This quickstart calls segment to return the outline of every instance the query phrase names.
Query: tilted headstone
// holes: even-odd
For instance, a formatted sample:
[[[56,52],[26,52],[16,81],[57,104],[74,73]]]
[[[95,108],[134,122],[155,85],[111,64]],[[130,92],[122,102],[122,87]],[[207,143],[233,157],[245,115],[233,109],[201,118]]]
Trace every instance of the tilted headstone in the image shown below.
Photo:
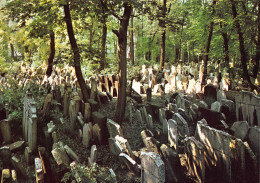
[[[111,153],[117,156],[121,153],[126,151],[124,151],[124,150],[118,141],[113,138],[109,138],[109,146]]]
[[[176,121],[178,127],[178,131],[179,135],[183,137],[188,136],[190,136],[188,125],[184,118],[178,113],[174,113],[176,114],[173,114],[172,119]]]
[[[91,149],[91,153],[89,159],[88,157],[88,162],[89,166],[93,166],[96,162],[97,154],[97,149],[96,145],[92,145]]]
[[[119,156],[120,160],[123,161],[123,162],[127,167],[130,171],[135,172],[137,173],[138,171],[138,166],[135,160],[131,158],[131,157],[124,153],[120,153]]]
[[[35,170],[36,182],[39,183],[44,183],[44,172],[42,162],[40,158],[35,158]]]
[[[79,162],[79,158],[75,152],[67,145],[65,145],[64,148],[69,157],[75,161]]]
[[[178,126],[175,120],[169,119],[167,123],[168,125],[168,140],[170,144],[170,147],[174,147],[176,151],[178,148]]]
[[[190,175],[195,178],[196,178],[197,182],[205,182],[205,168],[204,153],[205,149],[203,145],[203,144],[198,141],[193,137],[186,137],[184,140],[186,157],[187,161],[187,165],[189,174]]]
[[[141,152],[140,158],[141,157],[142,175],[142,183],[165,183],[165,167],[164,163],[159,155],[155,153],[151,152]]]
[[[237,121],[236,123],[235,121],[230,129],[234,132],[234,136],[241,139],[242,140],[244,140],[247,134],[248,134],[249,126],[247,121]]]
[[[107,126],[110,136],[110,137],[114,138],[116,135],[123,136],[123,133],[121,128],[119,124],[118,124],[112,120],[111,119],[107,119]]]
[[[26,93],[24,100],[23,119],[23,133],[24,137],[32,151],[34,152],[36,151],[37,133],[37,121],[36,108],[36,104],[33,97],[32,98],[32,94],[28,93]]]
[[[5,144],[6,143],[11,143],[12,140],[11,131],[10,125],[8,120],[6,119],[4,119],[0,121],[0,126],[2,138]]]
[[[93,128],[92,123],[88,123],[84,125],[83,130],[83,135],[82,139],[83,147],[84,145],[87,149],[88,148],[93,137]]]
[[[119,143],[124,150],[131,158],[135,159],[135,157],[127,140],[128,139],[126,139],[122,137],[117,135],[115,138]]]
[[[206,125],[205,125],[199,121],[197,124],[196,132],[195,137],[198,137],[198,139],[205,147],[205,161],[209,162],[207,166],[205,171],[206,177],[206,181],[210,181],[227,182],[231,182],[231,170],[230,149],[231,135],[222,131],[218,130],[217,130]],[[218,176],[221,174],[223,176]]]

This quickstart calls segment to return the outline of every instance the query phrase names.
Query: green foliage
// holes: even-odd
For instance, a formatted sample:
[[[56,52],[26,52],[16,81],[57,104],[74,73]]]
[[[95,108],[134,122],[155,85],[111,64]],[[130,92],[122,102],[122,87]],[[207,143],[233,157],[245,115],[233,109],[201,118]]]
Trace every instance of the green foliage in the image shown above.
[[[116,183],[116,181],[115,180],[107,170],[97,165],[96,165],[92,167],[88,167],[82,164],[77,164],[72,167],[70,172],[65,173],[64,177],[62,178],[61,182],[72,182],[73,180],[77,182],[99,183],[104,183],[102,182],[111,183]]]

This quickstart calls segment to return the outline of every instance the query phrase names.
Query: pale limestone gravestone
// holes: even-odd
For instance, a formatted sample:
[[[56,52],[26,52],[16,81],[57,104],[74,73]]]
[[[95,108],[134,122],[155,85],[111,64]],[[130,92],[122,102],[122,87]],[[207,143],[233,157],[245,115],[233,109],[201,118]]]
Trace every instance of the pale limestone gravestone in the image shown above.
[[[124,150],[123,148],[118,141],[117,141],[113,138],[109,138],[108,142],[109,140],[109,146],[111,153],[117,156],[121,153],[125,151]]]
[[[231,170],[230,149],[230,144],[232,137],[228,133],[218,130],[217,130],[206,125],[205,125],[199,121],[197,124],[196,132],[195,136],[205,147],[205,161],[209,162],[209,163],[206,168],[205,172],[207,181],[229,182],[231,182]],[[223,176],[219,176],[220,173]],[[218,175],[215,173],[218,172]]]
[[[97,154],[97,149],[96,145],[92,145],[91,149],[91,153],[89,158],[88,156],[88,163],[90,167],[94,166],[96,162]]]
[[[83,126],[83,133],[82,142],[84,147],[88,148],[93,137],[93,127],[91,122],[86,124]]]
[[[237,120],[243,121],[241,120],[248,121],[249,126],[253,126],[255,125],[259,127],[260,127],[260,97],[257,96],[250,92],[242,91],[243,92],[239,92],[235,97],[236,114]]]
[[[29,165],[33,162],[32,153],[31,149],[27,146],[25,149],[25,153],[24,151],[25,156],[25,160],[27,164],[28,165]]]
[[[196,83],[195,79],[191,79],[190,81],[189,79],[188,89],[187,87],[186,93],[191,94],[195,92],[196,92]]]
[[[205,168],[204,153],[205,149],[203,145],[203,144],[198,141],[193,137],[187,137],[184,139],[186,159],[187,159],[188,172],[192,177],[196,178],[197,182],[205,182]]]
[[[121,146],[128,155],[133,159],[135,159],[135,157],[127,140],[128,139],[126,139],[122,137],[117,135],[115,138],[116,142],[117,140]]]
[[[221,108],[221,103],[217,101],[215,101],[215,102],[211,104],[211,110],[218,112],[220,112]]]
[[[44,170],[42,162],[40,158],[35,158],[35,170],[36,182],[39,183],[44,183]]]
[[[164,163],[159,155],[153,152],[141,152],[140,158],[141,157],[142,175],[142,183],[165,183],[165,167]]]
[[[12,139],[11,133],[11,129],[9,123],[10,122],[6,119],[4,119],[0,121],[0,127],[3,141],[5,142],[3,143],[11,143]]]
[[[138,172],[138,166],[135,160],[131,158],[131,157],[124,153],[120,153],[119,156],[120,160],[123,161],[123,162],[127,167],[130,171],[134,172]]]
[[[140,110],[137,109],[136,111],[136,115],[139,122],[142,124],[144,123],[142,117]]]
[[[79,158],[75,152],[67,145],[65,145],[64,148],[69,157],[73,160],[77,162],[79,162]]]
[[[123,132],[119,124],[118,124],[112,120],[111,119],[107,119],[107,126],[110,136],[110,137],[114,138],[116,135],[123,136]]]
[[[247,134],[248,134],[249,126],[247,121],[237,121],[236,123],[235,121],[230,129],[234,132],[234,136],[242,140],[244,140]]]
[[[173,114],[172,119],[176,121],[178,129],[178,131],[179,135],[183,137],[190,136],[188,125],[184,118],[178,113],[174,113],[176,114]]]
[[[91,84],[91,88],[90,99],[96,100],[94,99],[96,99],[97,91],[97,83],[95,79],[95,78],[92,77],[90,80]]]
[[[169,119],[167,123],[168,125],[168,140],[170,144],[170,147],[174,147],[176,151],[178,148],[178,129],[177,124],[175,120]]]
[[[260,157],[260,139],[259,141],[260,137],[260,128],[256,126],[252,127],[250,127],[248,133],[248,142],[251,148],[255,154],[258,160],[259,163]]]
[[[85,122],[89,122],[91,117],[91,107],[90,103],[85,103],[84,106],[84,120]]]
[[[153,129],[153,120],[151,115],[149,113],[147,116],[147,125],[148,129],[151,129],[149,130]]]
[[[33,94],[27,93],[26,94],[24,100],[23,119],[23,133],[24,137],[32,151],[34,152],[36,151],[37,133],[37,119],[36,108],[36,104],[32,95]]]
[[[52,94],[47,94],[47,96],[45,98],[43,109],[43,116],[48,116],[50,114],[50,110],[52,101]]]
[[[67,87],[64,94],[63,107],[63,115],[66,117],[70,116],[69,115],[69,110],[70,98],[72,91],[72,90],[70,86],[67,86]]]
[[[70,160],[64,148],[59,147],[55,147],[57,148],[54,148],[51,152],[58,166],[62,165],[69,166],[70,162]]]

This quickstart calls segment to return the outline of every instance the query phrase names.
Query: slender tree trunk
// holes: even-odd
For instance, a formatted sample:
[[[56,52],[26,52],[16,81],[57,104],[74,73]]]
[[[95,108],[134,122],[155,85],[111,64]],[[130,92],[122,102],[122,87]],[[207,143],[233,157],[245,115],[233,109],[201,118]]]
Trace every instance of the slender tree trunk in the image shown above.
[[[106,45],[107,31],[106,18],[104,14],[103,21],[103,26],[102,33],[101,48],[101,55],[100,66],[100,70],[103,70],[104,68],[105,63],[106,51]]]
[[[251,89],[256,89],[256,87],[252,84],[248,73],[247,66],[248,58],[248,54],[245,48],[244,43],[244,39],[241,27],[239,21],[237,17],[238,15],[235,4],[234,0],[230,0],[231,4],[232,12],[235,25],[236,28],[238,33],[239,42],[239,46],[241,57],[241,62],[244,75],[244,77],[247,81]]]
[[[48,65],[47,69],[46,74],[48,77],[50,76],[53,70],[53,62],[55,54],[55,35],[53,31],[50,33],[50,54],[48,60]]]
[[[118,39],[119,51],[118,50],[119,64],[119,89],[118,96],[117,107],[115,115],[115,121],[121,124],[122,121],[125,113],[126,99],[126,95],[127,75],[127,58],[126,54],[127,46],[127,29],[132,9],[132,7],[128,2],[124,2],[124,13],[121,19],[120,20],[120,26],[119,31],[115,30],[112,31],[117,35]]]
[[[80,60],[80,54],[79,50],[75,37],[73,28],[72,23],[70,12],[69,3],[67,3],[64,7],[65,19],[67,27],[67,30],[71,46],[74,56],[74,64],[76,75],[78,81],[82,92],[83,98],[84,101],[86,102],[89,97],[90,93],[89,89],[88,89],[82,74]]]
[[[221,34],[223,38],[223,49],[224,55],[225,65],[228,65],[229,63],[229,48],[228,41],[229,43],[228,35],[226,31],[222,31],[221,29]],[[223,26],[221,21],[220,24],[220,28],[223,29]]]
[[[130,59],[133,66],[134,64],[134,34],[133,27],[134,29],[133,24],[133,18],[134,18],[132,15],[131,19],[131,23],[130,38]]]
[[[10,42],[11,55],[11,59],[12,57],[13,61],[16,61],[15,53],[13,44],[11,43]]]
[[[207,67],[209,59],[210,46],[213,33],[214,23],[212,20],[210,23],[209,30],[209,34],[205,50],[204,61],[204,69],[203,78],[202,82],[205,82],[205,79],[207,75]],[[215,12],[214,7],[213,7],[216,3],[216,1],[214,0],[212,3],[213,10],[212,14],[216,13]]]
[[[258,28],[258,38],[256,48],[256,52],[255,65],[253,71],[253,77],[256,78],[258,73],[259,68],[260,52],[260,0],[258,3],[258,18],[257,22]]]
[[[91,16],[91,24],[90,28],[89,32],[90,30],[89,39],[89,51],[92,55],[92,47],[93,33],[93,19]]]
[[[164,67],[165,59],[165,47],[166,31],[166,25],[165,20],[160,20],[161,22],[161,26],[163,30],[161,36],[161,49],[160,62],[160,66],[159,70],[162,71]],[[166,15],[166,0],[163,0],[163,8],[162,10],[163,16],[164,19]]]

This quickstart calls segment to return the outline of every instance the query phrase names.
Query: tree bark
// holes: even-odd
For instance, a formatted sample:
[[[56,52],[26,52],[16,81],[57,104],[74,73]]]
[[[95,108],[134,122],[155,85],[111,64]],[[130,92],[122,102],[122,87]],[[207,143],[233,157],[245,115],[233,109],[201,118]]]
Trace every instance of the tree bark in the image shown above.
[[[229,47],[228,43],[229,41],[227,32],[221,31],[221,34],[223,38],[223,49],[224,55],[225,65],[228,65],[229,63]],[[221,30],[223,28],[222,23],[223,22],[220,22],[220,26]]]
[[[131,13],[132,7],[128,2],[124,2],[124,13],[121,19],[120,20],[120,26],[119,31],[115,30],[112,31],[117,35],[118,39],[119,51],[118,49],[119,65],[119,88],[117,106],[115,116],[115,121],[121,124],[122,121],[125,113],[126,99],[126,95],[127,75],[127,57],[126,53],[127,45],[127,30],[130,17]]]
[[[256,51],[255,64],[253,71],[253,77],[256,78],[258,73],[259,68],[260,52],[260,0],[258,3],[258,21],[257,19],[258,30],[257,35],[258,33],[258,38],[256,47]]]
[[[213,33],[214,23],[212,20],[210,23],[209,30],[209,34],[205,50],[204,61],[204,70],[202,83],[203,81],[204,83],[207,75],[207,67],[209,59],[210,46]],[[212,3],[213,10],[212,15],[215,13],[214,7],[213,7],[216,3],[216,1],[214,0]]]
[[[238,15],[235,4],[234,0],[230,0],[231,4],[232,12],[235,25],[236,28],[238,33],[239,42],[239,46],[241,57],[241,61],[244,77],[247,81],[249,85],[252,90],[256,89],[256,87],[252,84],[248,73],[247,66],[248,58],[248,54],[245,48],[244,43],[244,39],[241,27],[239,21],[237,17]]]
[[[53,31],[50,33],[50,54],[48,60],[48,65],[47,69],[46,74],[48,77],[50,76],[53,70],[53,62],[55,54],[55,35]]]
[[[133,27],[134,29],[133,24],[133,18],[134,18],[132,15],[131,19],[131,23],[130,38],[130,59],[133,66],[134,64],[134,34]]]
[[[12,57],[13,61],[16,61],[15,53],[13,44],[11,43],[10,42],[11,55],[11,59]]]
[[[161,49],[160,62],[160,66],[159,70],[162,71],[164,67],[165,59],[165,47],[166,31],[166,24],[165,20],[160,20],[161,22],[161,26],[163,30],[161,36]],[[163,0],[163,7],[162,11],[163,19],[165,18],[166,14],[166,0]]]
[[[105,65],[106,51],[106,44],[107,32],[106,17],[104,14],[103,19],[103,24],[102,33],[101,48],[101,53],[100,66],[100,70],[103,70]]]
[[[89,89],[88,89],[82,74],[80,60],[80,54],[79,50],[75,37],[73,28],[72,23],[70,12],[69,3],[67,3],[64,7],[65,19],[67,27],[67,30],[71,46],[74,56],[74,65],[77,79],[81,89],[83,97],[84,102],[86,102],[89,97],[90,93]]]

